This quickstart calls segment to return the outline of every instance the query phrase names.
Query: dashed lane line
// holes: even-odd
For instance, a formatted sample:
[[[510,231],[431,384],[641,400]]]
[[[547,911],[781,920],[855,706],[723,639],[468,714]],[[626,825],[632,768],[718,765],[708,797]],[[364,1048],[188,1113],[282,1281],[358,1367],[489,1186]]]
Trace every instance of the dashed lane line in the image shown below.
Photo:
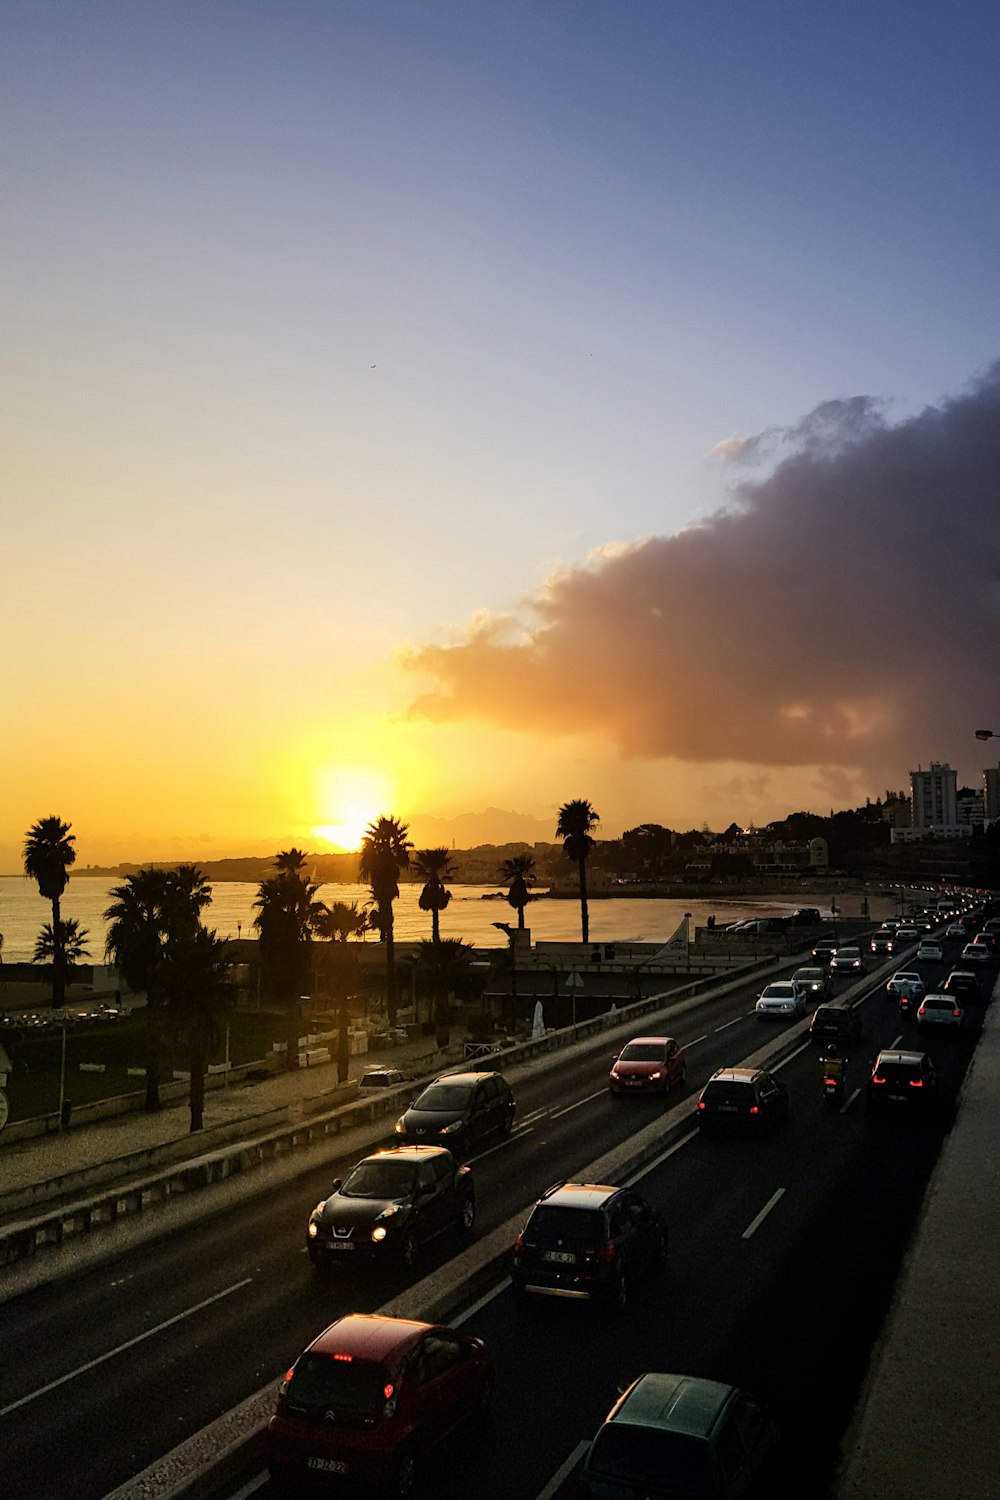
[[[772,1196],[743,1233],[741,1238],[748,1241],[787,1191],[783,1187],[776,1190]]]

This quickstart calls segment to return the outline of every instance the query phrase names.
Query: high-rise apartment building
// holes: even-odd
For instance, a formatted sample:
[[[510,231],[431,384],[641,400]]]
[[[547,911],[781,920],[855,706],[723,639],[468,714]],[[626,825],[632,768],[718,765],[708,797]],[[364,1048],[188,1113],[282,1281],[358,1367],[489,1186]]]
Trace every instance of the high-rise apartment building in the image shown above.
[[[957,773],[946,763],[932,762],[928,770],[919,770],[910,772],[911,793],[912,827],[945,836],[958,827],[957,802]]]
[[[987,826],[996,821],[1000,820],[1000,764],[995,768],[986,768],[983,773],[984,821]]]

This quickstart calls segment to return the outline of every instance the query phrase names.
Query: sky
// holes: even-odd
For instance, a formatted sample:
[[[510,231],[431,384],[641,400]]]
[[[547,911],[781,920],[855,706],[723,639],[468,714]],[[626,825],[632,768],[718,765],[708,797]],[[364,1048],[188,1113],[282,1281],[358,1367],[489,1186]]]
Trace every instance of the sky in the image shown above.
[[[0,188],[4,208],[0,428],[4,460],[3,588],[0,592],[0,870],[18,870],[26,828],[53,813],[73,824],[78,865],[351,847],[378,813],[401,816],[419,845],[552,838],[559,805],[587,798],[608,838],[640,822],[718,828],[865,804],[940,759],[972,786],[998,758],[973,730],[1000,727],[996,663],[1000,621],[1000,193],[1000,10],[992,3],[595,0],[400,3],[8,0],[0,12]]]

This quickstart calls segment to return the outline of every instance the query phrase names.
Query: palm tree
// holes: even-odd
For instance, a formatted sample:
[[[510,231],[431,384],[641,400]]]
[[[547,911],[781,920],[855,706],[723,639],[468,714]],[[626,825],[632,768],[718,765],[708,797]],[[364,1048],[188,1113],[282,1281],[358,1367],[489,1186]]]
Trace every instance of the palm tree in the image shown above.
[[[280,852],[275,856],[274,864],[279,873],[284,873],[296,876],[301,876],[305,868],[307,856],[303,851],[293,847],[289,850]]]
[[[344,1083],[348,1077],[350,1052],[349,1029],[349,1003],[351,994],[356,992],[360,971],[358,954],[348,946],[350,937],[361,940],[369,929],[369,912],[359,909],[356,902],[337,902],[328,907],[323,903],[317,903],[318,910],[314,920],[314,929],[318,935],[329,940],[325,966],[329,983],[337,1002],[338,1045],[337,1050],[338,1083]]]
[[[87,946],[90,930],[81,928],[76,918],[69,918],[62,922],[58,942],[50,923],[44,924],[36,941],[32,961],[36,963],[54,962],[56,953],[61,953],[67,983],[71,983],[73,974],[78,965],[90,956]]]
[[[178,949],[195,943],[202,931],[200,916],[213,897],[204,875],[193,866],[183,865],[174,870],[141,869],[109,892],[114,900],[104,913],[108,926],[106,937],[106,954],[133,991],[146,991],[145,1024],[146,1110],[153,1113],[160,1108],[159,1089],[162,1041],[167,1008],[170,1003]]]
[[[204,1122],[205,1075],[209,1056],[221,1041],[230,1003],[230,989],[225,976],[225,955],[227,944],[215,933],[197,923],[184,926],[167,946],[162,971],[162,982],[167,1001],[167,1026],[172,1040],[184,1056],[189,1074],[189,1093],[190,1133],[202,1130]]]
[[[518,912],[518,929],[523,930],[525,926],[524,913],[525,907],[533,898],[529,887],[536,882],[534,859],[531,854],[525,853],[504,860],[500,869],[500,879],[508,885],[507,903]]]
[[[595,845],[590,830],[599,824],[599,815],[587,800],[575,799],[562,806],[558,814],[556,836],[563,840],[565,854],[576,863],[578,868],[581,914],[582,942],[587,945],[589,939],[589,917],[587,899],[586,860]]]
[[[256,914],[253,920],[259,938],[259,961],[272,995],[286,1010],[287,1067],[292,1070],[298,1066],[299,1000],[309,979],[311,933],[320,905],[315,899],[318,887],[302,876],[304,859],[294,850],[276,857],[286,865],[278,874],[261,882],[254,903]]]
[[[389,1026],[395,1026],[397,1014],[393,917],[393,903],[399,894],[398,878],[401,870],[408,867],[412,845],[408,838],[408,826],[396,817],[383,815],[370,824],[363,838],[359,860],[359,876],[370,886],[380,938],[386,945],[386,997]]]
[[[451,864],[450,851],[446,848],[418,850],[413,859],[413,866],[417,873],[425,882],[418,900],[419,909],[430,912],[432,919],[432,943],[440,942],[439,918],[441,912],[448,906],[453,894],[444,886],[444,880],[454,878],[454,868]]]
[[[472,947],[459,939],[446,939],[437,941],[421,940],[418,963],[421,974],[426,977],[432,998],[433,1018],[438,1037],[438,1046],[448,1045],[449,994],[457,989],[468,979],[474,951]]]
[[[62,933],[60,901],[69,879],[69,868],[75,861],[74,837],[70,832],[71,824],[63,822],[58,816],[51,815],[37,821],[27,832],[23,853],[25,877],[37,881],[41,896],[51,902],[52,910],[51,930],[55,944],[52,965],[52,1002],[54,1007],[63,1005],[65,1000],[65,962],[60,944]]]
[[[141,868],[110,891],[112,902],[103,914],[108,925],[106,935],[106,957],[134,993],[145,992],[145,1053],[146,1087],[145,1110],[154,1112],[160,1109],[159,1092],[162,1012],[165,1004],[165,993],[162,986],[162,968],[166,938],[164,909],[169,899],[167,871]]]

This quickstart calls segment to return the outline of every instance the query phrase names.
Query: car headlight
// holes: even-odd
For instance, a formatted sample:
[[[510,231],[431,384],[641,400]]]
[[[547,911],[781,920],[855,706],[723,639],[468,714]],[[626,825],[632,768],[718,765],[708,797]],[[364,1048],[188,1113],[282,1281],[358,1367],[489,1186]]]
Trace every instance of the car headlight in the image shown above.
[[[649,1075],[651,1081],[655,1081],[661,1079],[662,1075],[662,1072],[658,1070]]]
[[[378,1243],[384,1240],[388,1231],[384,1225],[376,1225],[372,1230],[371,1237],[373,1242]]]
[[[619,1079],[619,1072],[617,1068],[613,1068],[610,1075],[612,1079],[617,1080]]]
[[[405,1127],[403,1120],[401,1119],[395,1123],[394,1129],[395,1133],[404,1133]]]
[[[314,1219],[310,1219],[308,1226],[307,1233],[310,1238],[315,1238],[318,1233],[318,1222]]]

